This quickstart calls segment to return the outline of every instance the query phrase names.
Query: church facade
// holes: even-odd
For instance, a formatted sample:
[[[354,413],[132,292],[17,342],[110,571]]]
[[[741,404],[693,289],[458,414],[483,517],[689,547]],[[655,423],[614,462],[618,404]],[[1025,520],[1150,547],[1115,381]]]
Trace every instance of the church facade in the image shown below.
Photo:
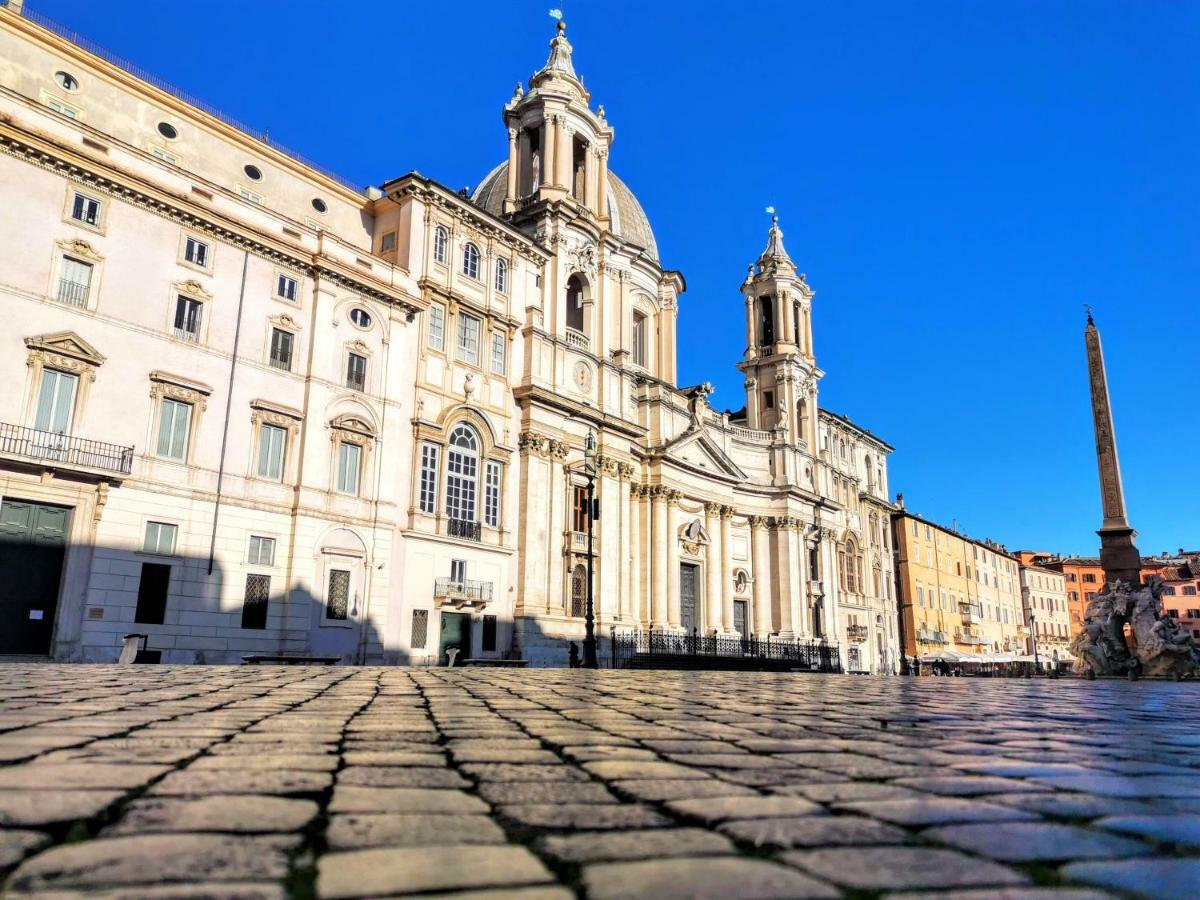
[[[581,640],[590,557],[600,637],[642,631],[836,642],[846,671],[893,673],[899,660],[885,441],[820,404],[812,289],[793,263],[774,220],[743,281],[745,408],[721,413],[710,406],[711,385],[678,385],[675,329],[687,283],[661,261],[653,231],[636,197],[609,167],[614,131],[575,71],[572,47],[560,27],[545,64],[502,109],[508,152],[467,197],[415,173],[361,191],[68,36],[51,24],[0,7],[0,178],[9,197],[0,221],[10,252],[0,257],[0,300],[8,323],[2,358],[11,389],[0,402],[0,582],[20,571],[23,588],[0,596],[0,612],[24,623],[0,649],[82,660],[114,659],[129,632],[168,662],[237,662],[246,654],[327,656],[355,663],[444,664],[449,648],[474,658],[520,656],[536,665],[566,665],[569,642]],[[589,470],[601,513],[589,548],[586,499]]]

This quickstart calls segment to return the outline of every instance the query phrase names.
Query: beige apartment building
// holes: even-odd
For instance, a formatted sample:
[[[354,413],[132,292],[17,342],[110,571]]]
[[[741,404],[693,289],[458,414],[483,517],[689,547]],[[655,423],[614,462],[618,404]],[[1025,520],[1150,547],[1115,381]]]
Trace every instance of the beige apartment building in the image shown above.
[[[1021,565],[1020,578],[1025,621],[1031,626],[1027,653],[1034,655],[1043,666],[1074,661],[1069,649],[1072,638],[1071,618],[1064,573],[1035,565]]]
[[[1022,606],[1018,560],[993,542],[975,540],[901,508],[890,516],[895,550],[898,599],[905,655],[918,658],[942,654],[993,657],[995,661],[1006,661],[1025,653],[1025,630]]]
[[[0,296],[10,391],[0,398],[0,584],[0,607],[24,624],[0,638],[0,652],[48,653],[59,659],[113,660],[124,634],[136,631],[165,662],[233,662],[248,654],[311,654],[352,662],[444,664],[451,647],[472,658],[519,656],[541,666],[566,663],[568,642],[582,639],[587,564],[584,465],[592,465],[601,509],[592,551],[600,635],[640,632],[796,639],[836,645],[845,670],[895,672],[899,658],[885,442],[848,418],[821,408],[811,289],[772,221],[725,325],[745,324],[744,407],[720,412],[710,404],[711,386],[677,384],[675,334],[686,279],[662,262],[651,225],[635,196],[610,168],[615,131],[574,70],[573,49],[560,28],[543,65],[501,110],[496,166],[467,197],[414,173],[360,189],[36,17],[0,7],[0,238]]]

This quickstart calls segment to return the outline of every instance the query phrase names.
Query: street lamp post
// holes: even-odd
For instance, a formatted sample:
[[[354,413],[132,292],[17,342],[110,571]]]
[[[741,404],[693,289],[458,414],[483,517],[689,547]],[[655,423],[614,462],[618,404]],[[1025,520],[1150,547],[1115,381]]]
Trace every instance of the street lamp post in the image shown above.
[[[1034,648],[1035,666],[1035,670],[1040,674],[1041,672],[1036,633],[1036,619],[1035,614],[1031,611],[1029,616],[1031,639]]]
[[[585,621],[585,637],[583,643],[583,668],[598,669],[597,645],[595,632],[593,551],[595,510],[596,444],[594,433],[589,429],[585,444],[583,471],[587,480],[587,508],[586,512],[587,534],[587,575]]]

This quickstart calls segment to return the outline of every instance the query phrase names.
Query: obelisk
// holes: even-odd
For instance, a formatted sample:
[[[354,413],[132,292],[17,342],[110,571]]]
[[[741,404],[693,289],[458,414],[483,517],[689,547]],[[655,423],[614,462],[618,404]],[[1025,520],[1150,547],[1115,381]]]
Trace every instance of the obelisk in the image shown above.
[[[1085,335],[1103,519],[1101,528],[1097,532],[1101,539],[1100,561],[1108,584],[1121,580],[1132,586],[1140,585],[1141,556],[1134,543],[1135,530],[1128,525],[1112,413],[1100,336],[1089,308]]]

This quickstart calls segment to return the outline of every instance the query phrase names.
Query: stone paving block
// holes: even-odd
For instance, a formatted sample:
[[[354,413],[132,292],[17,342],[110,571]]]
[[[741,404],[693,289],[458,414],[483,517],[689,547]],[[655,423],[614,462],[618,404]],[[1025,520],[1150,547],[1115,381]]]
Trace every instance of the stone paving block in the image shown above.
[[[852,801],[835,803],[836,809],[855,812],[895,824],[913,826],[957,823],[1022,821],[1037,819],[1036,815],[1030,812],[988,802],[949,797],[930,796],[918,798],[871,801]]]
[[[603,784],[596,782],[483,782],[478,785],[478,794],[486,801],[493,804],[590,803],[615,803],[619,800]]]
[[[455,771],[447,768],[418,767],[366,766],[350,766],[339,771],[335,777],[338,784],[373,787],[465,788],[471,784]]]
[[[761,900],[781,898],[837,898],[841,894],[828,884],[768,861],[727,857],[695,859],[669,859],[587,865],[582,872],[589,900],[632,900],[636,898],[653,898],[657,900],[729,900],[733,898],[755,898]]]
[[[50,840],[49,836],[39,832],[24,830],[0,830],[0,869],[14,865],[30,853],[46,844]]]
[[[451,756],[456,763],[484,763],[488,762],[501,763],[534,764],[557,764],[561,761],[556,754],[547,750],[487,748],[451,748]]]
[[[371,849],[327,854],[320,859],[318,867],[317,892],[323,898],[353,898],[484,887],[512,887],[552,882],[553,878],[543,864],[525,848],[512,846],[435,847]]]
[[[40,763],[34,762],[0,768],[0,789],[34,790],[107,789],[129,789],[141,787],[169,771],[169,767],[158,765],[131,765],[92,763],[72,763],[60,764]]]
[[[232,755],[204,756],[187,765],[184,771],[188,772],[205,771],[241,771],[260,770],[332,772],[338,767],[338,759],[336,755],[328,754],[293,754],[279,755],[265,752],[248,756]]]
[[[526,887],[511,889],[498,889],[470,891],[456,891],[449,893],[409,895],[409,900],[575,900],[575,894],[565,888],[548,886]]]
[[[183,770],[169,774],[149,790],[150,795],[195,796],[210,794],[252,794],[275,795],[313,794],[325,790],[332,782],[332,776],[329,772],[307,771],[252,770],[248,771],[224,770]]]
[[[636,747],[600,745],[587,745],[579,747],[569,746],[561,748],[562,754],[573,761],[579,763],[614,760],[654,762],[661,758],[652,751]]]
[[[366,766],[370,765],[387,766],[443,766],[446,762],[445,756],[441,753],[420,753],[384,750],[372,751],[355,750],[343,753],[346,766]]]
[[[331,850],[346,850],[387,846],[394,847],[439,846],[480,844],[503,844],[507,842],[503,830],[486,815],[427,814],[374,814],[352,813],[333,815],[326,830],[326,839]]]
[[[751,788],[716,779],[702,780],[663,780],[649,779],[647,780],[620,780],[609,783],[615,790],[638,799],[653,802],[678,799],[695,799],[707,797],[760,796],[757,792]]]
[[[673,763],[613,760],[612,761],[591,762],[583,764],[583,768],[596,776],[606,780],[646,779],[665,780],[692,779],[711,779],[711,775],[699,769]]]
[[[40,900],[284,900],[285,892],[282,886],[263,882],[233,882],[211,881],[197,884],[179,884],[159,887],[144,885],[128,888],[118,888],[98,890],[54,890],[33,894]]]
[[[1029,888],[971,889],[932,892],[910,891],[884,894],[884,900],[1116,900],[1113,895],[1087,888],[1049,888],[1027,887]]]
[[[863,800],[883,800],[920,798],[924,796],[915,790],[887,783],[846,781],[837,782],[793,784],[769,788],[770,793],[798,796],[820,803],[836,803]]]
[[[483,814],[488,812],[488,805],[478,798],[457,790],[406,788],[372,788],[340,785],[335,788],[329,807],[330,812],[407,813]]]
[[[259,837],[201,834],[173,834],[118,837],[61,845],[44,851],[22,863],[10,877],[7,889],[16,894],[65,888],[84,888],[186,882],[256,880],[279,881],[287,872],[287,851],[296,845],[296,838],[280,836]]]
[[[1101,819],[1094,823],[1095,826],[1113,831],[1144,837],[1158,842],[1184,845],[1192,847],[1200,847],[1200,815],[1143,815],[1139,816],[1114,816]]]
[[[1043,785],[1017,779],[989,776],[951,775],[946,776],[901,778],[893,780],[893,784],[910,787],[917,790],[940,795],[968,797],[989,794],[1027,792],[1049,792],[1048,788]]]
[[[781,859],[817,876],[847,887],[864,890],[883,890],[913,888],[953,888],[957,887],[1022,885],[1029,881],[1024,875],[998,864],[970,857],[953,850],[918,847],[855,847],[783,852]]]
[[[508,782],[534,781],[538,782],[567,781],[589,781],[587,774],[579,769],[565,764],[549,765],[532,764],[528,765],[493,763],[469,763],[459,767],[462,772],[481,781]]]
[[[249,795],[215,795],[197,798],[181,799],[165,797],[148,798],[136,801],[124,810],[120,820],[106,830],[106,834],[127,834],[173,832],[280,833],[299,831],[318,814],[317,805],[311,800]]]
[[[0,790],[0,826],[13,827],[38,827],[91,818],[116,802],[123,794],[118,791],[79,791],[73,790],[49,791]]]
[[[826,814],[825,808],[818,804],[799,797],[781,796],[719,797],[697,799],[673,800],[666,803],[668,810],[677,815],[698,819],[710,824],[728,820],[774,817],[794,817]]]
[[[1055,823],[1032,822],[1028,823],[998,823],[954,825],[929,829],[921,834],[927,839],[1007,862],[1058,861],[1062,860],[1129,857],[1149,854],[1150,848],[1141,842],[1115,836],[1102,831]]]
[[[1062,868],[1059,872],[1067,879],[1161,900],[1193,900],[1200,895],[1200,858],[1157,858],[1122,861],[1073,863]]]
[[[835,846],[861,846],[909,843],[909,835],[901,829],[869,818],[853,816],[828,816],[816,815],[799,818],[757,818],[728,821],[719,826],[720,831],[738,840],[760,847],[766,846],[785,848]]]
[[[1050,816],[1074,819],[1084,819],[1120,815],[1152,815],[1159,811],[1152,801],[1139,801],[1097,796],[1072,792],[1054,792],[1050,793],[1032,793],[988,795],[986,801]]]
[[[1195,798],[1200,797],[1200,777],[1091,775],[1041,776],[1035,779],[1046,786],[1107,796],[1128,798],[1185,797]]]
[[[536,845],[541,853],[564,862],[577,863],[624,860],[656,859],[674,857],[736,855],[737,851],[728,838],[703,829],[693,828],[664,829],[603,832],[586,831],[568,835],[548,835],[539,839]]]
[[[670,819],[647,807],[636,804],[593,804],[548,803],[544,804],[520,804],[502,805],[495,810],[499,816],[522,826],[550,829],[619,829],[664,827],[674,824]]]

